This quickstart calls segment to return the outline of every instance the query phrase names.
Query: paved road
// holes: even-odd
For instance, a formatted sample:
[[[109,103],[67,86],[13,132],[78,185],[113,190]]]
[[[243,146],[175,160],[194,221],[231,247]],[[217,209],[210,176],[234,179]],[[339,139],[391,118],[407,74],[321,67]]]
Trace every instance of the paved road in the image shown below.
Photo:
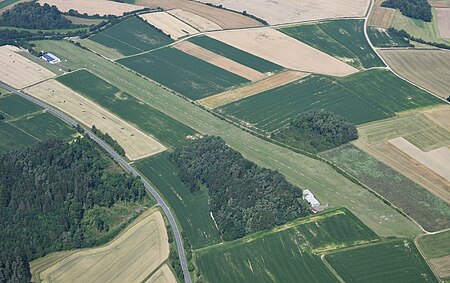
[[[170,209],[152,186],[131,166],[119,155],[113,150],[102,140],[95,135],[88,129],[84,128],[86,132],[93,140],[110,154],[123,168],[141,179],[145,187],[152,195],[163,210],[169,221],[174,233],[176,243],[184,276],[186,283],[192,283],[188,268],[180,232],[174,217]],[[45,109],[50,113],[71,125],[75,127],[79,124],[77,122],[62,112],[20,91],[0,82],[0,87],[20,96],[35,104],[36,104]]]

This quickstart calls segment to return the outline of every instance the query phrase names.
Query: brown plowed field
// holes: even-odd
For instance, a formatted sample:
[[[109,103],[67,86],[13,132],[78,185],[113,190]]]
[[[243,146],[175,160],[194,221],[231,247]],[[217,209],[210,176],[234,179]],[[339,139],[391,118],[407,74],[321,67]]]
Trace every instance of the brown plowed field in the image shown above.
[[[124,13],[142,9],[142,7],[134,5],[105,0],[78,0],[74,1],[64,0],[39,0],[40,4],[46,3],[50,5],[55,5],[59,10],[63,12],[67,12],[71,9],[77,10],[80,14],[86,13],[89,15],[99,14],[100,15],[110,15],[120,16]]]
[[[212,21],[193,13],[179,9],[173,9],[166,12],[181,20],[202,32],[220,30],[222,29],[219,25]]]
[[[393,9],[381,7],[377,5],[375,5],[369,18],[368,23],[369,26],[372,26],[384,28],[389,28],[391,25],[396,11]]]
[[[438,29],[441,37],[444,38],[450,38],[450,8],[436,8],[435,10],[436,14]]]
[[[299,79],[305,77],[310,74],[294,71],[287,71],[269,77],[263,80],[257,82],[237,89],[233,89],[228,91],[211,96],[198,101],[201,104],[206,107],[213,109],[238,100],[255,95],[274,88],[290,83]]]
[[[234,61],[210,51],[192,43],[187,41],[178,42],[174,47],[186,53],[196,57],[205,61],[228,71],[245,78],[251,81],[257,81],[266,78],[266,75],[260,72]]]
[[[198,31],[192,27],[171,15],[165,12],[159,12],[155,13],[150,13],[138,15],[147,22],[156,27],[160,29],[166,34],[170,35],[172,39],[176,40],[182,37],[198,33]]]
[[[155,8],[159,7],[165,9],[165,10],[180,9],[196,14],[215,23],[224,29],[231,29],[251,27],[259,27],[264,25],[258,21],[234,12],[209,6],[205,4],[188,0],[136,0],[136,5],[145,6]]]

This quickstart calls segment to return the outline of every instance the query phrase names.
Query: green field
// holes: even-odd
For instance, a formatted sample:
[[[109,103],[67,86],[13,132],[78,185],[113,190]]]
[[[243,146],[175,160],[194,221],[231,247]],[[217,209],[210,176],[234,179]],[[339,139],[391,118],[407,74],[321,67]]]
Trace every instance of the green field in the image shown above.
[[[134,97],[120,90],[104,80],[85,70],[80,70],[57,78],[57,80],[75,91],[92,100],[127,121],[137,126],[145,132],[153,136],[165,145],[172,148],[178,147],[186,141],[186,136],[195,134],[195,131],[181,123],[169,117],[163,113],[145,104]]]
[[[191,99],[196,100],[224,91],[234,86],[247,82],[248,80],[188,54],[173,48],[164,48],[153,52],[118,60],[118,62],[182,94]]]
[[[338,273],[345,282],[438,282],[434,275],[423,258],[421,256],[414,244],[408,240],[398,240],[389,242],[371,245],[363,247],[352,248],[347,250],[334,253],[325,256],[326,259]]]
[[[6,7],[19,1],[20,0],[3,0],[5,1],[1,1],[0,4],[0,9],[2,9]]]
[[[150,50],[172,43],[174,41],[169,37],[160,32],[159,32],[144,21],[136,17],[132,17],[111,27],[100,33],[94,35],[89,38],[90,39],[105,46],[116,50],[125,55],[130,55]]]
[[[336,78],[314,75],[293,83],[264,92],[218,108],[220,113],[248,122],[263,130],[270,132],[286,125],[289,121],[300,113],[313,109],[324,109],[339,114],[348,120],[356,124],[361,124],[394,116],[398,112],[442,103],[440,100],[398,78],[388,71],[382,70],[370,70],[344,78]]]
[[[35,138],[13,126],[3,121],[0,121],[0,137],[1,135],[0,144],[0,153],[4,153],[12,150],[19,149],[26,146],[33,145],[39,141]]]
[[[383,62],[371,48],[366,39],[364,33],[364,20],[336,20],[323,23],[301,25],[282,28],[280,30],[288,35],[331,55],[358,68],[367,68],[384,66]]]
[[[278,71],[284,68],[274,63],[273,63],[249,53],[207,36],[202,36],[191,37],[189,40],[190,41],[195,44],[225,57],[263,73]]]
[[[30,113],[35,112],[42,109],[36,105],[17,95],[8,95],[0,97],[0,111],[12,117],[19,117]]]
[[[372,43],[375,47],[411,47],[412,45],[402,38],[400,38],[390,33],[386,30],[374,27],[368,27],[368,34]]]
[[[161,153],[161,154],[138,161],[134,165],[156,188],[167,202],[168,205],[173,209],[182,228],[186,233],[194,249],[221,242],[219,232],[214,223],[213,219],[211,218],[208,203],[208,196],[206,190],[193,194],[188,190],[180,180],[177,175],[177,167],[170,162],[168,153]]]
[[[448,228],[450,227],[450,205],[424,188],[399,173],[390,167],[379,161],[363,151],[352,145],[349,144],[320,154],[323,157],[333,162],[394,204],[405,212],[419,223],[425,229],[429,231],[436,231]]]
[[[322,214],[313,216],[295,221],[268,231],[251,235],[242,239],[211,247],[206,248],[196,251],[198,265],[201,273],[208,282],[215,282],[219,277],[221,282],[337,282],[337,280],[315,253],[378,240],[377,236],[346,209],[339,209]]]
[[[419,239],[418,243],[425,257],[429,259],[437,258],[450,255],[450,230],[445,232],[433,235],[427,235]]]

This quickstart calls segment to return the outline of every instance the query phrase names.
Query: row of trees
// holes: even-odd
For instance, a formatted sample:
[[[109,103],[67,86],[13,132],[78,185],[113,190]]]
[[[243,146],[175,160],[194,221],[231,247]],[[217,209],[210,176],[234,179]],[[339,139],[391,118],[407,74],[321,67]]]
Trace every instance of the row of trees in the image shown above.
[[[99,130],[93,124],[92,128],[92,132],[112,147],[112,149],[120,155],[123,156],[125,156],[125,151],[116,140],[113,139],[108,133],[104,133]]]
[[[290,125],[276,133],[271,134],[271,138],[275,139],[300,149],[315,153],[333,148],[358,138],[358,134],[356,126],[339,115],[323,110],[312,110],[299,115],[291,121]]]
[[[274,227],[308,214],[308,205],[302,198],[302,191],[288,182],[283,175],[278,172],[262,168],[244,158],[241,154],[227,146],[220,137],[207,136],[201,139],[189,142],[186,146],[175,150],[171,156],[173,163],[179,167],[179,176],[184,184],[194,193],[200,190],[207,189],[209,197],[209,207],[219,228],[221,234],[224,240],[233,240],[258,231]]]
[[[431,6],[427,0],[387,0],[382,2],[381,6],[390,8],[399,9],[403,15],[412,18],[416,19],[420,19],[427,22],[431,22],[433,15],[432,16]]]
[[[105,157],[102,152],[88,136],[78,139],[70,144],[60,140],[50,140],[31,147],[0,155],[0,282],[30,282],[29,261],[54,251],[64,250],[94,245],[99,239],[87,240],[84,234],[89,224],[82,222],[85,212],[95,206],[110,207],[118,201],[139,201],[147,195],[139,179],[123,172],[109,157]],[[101,235],[107,226],[103,220],[89,225],[96,225]]]
[[[450,46],[446,44],[442,43],[432,42],[424,40],[425,39],[415,37],[411,35],[406,31],[402,29],[403,30],[399,30],[391,27],[387,29],[387,31],[391,37],[392,36],[403,38],[409,42],[410,40],[413,41],[420,43],[429,45],[444,49],[450,49]]]

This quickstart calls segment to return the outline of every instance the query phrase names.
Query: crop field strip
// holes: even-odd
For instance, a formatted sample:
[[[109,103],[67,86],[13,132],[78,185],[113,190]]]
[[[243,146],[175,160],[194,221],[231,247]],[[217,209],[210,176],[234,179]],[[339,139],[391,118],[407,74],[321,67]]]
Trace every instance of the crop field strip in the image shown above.
[[[172,89],[193,100],[200,99],[226,90],[243,83],[249,82],[248,80],[216,66],[176,49],[171,47],[157,50],[152,52],[132,57],[121,59],[117,61],[127,67],[146,76],[155,81]]]
[[[111,2],[104,0],[79,0],[75,1],[57,0],[38,0],[42,4],[46,3],[51,6],[55,5],[61,12],[68,12],[71,8],[77,11],[81,14],[87,13],[89,15],[93,15],[97,14],[102,15],[107,15],[111,14],[116,16],[120,16],[124,13],[142,9],[140,6],[117,2]]]
[[[138,16],[143,19],[150,24],[161,30],[175,40],[190,35],[200,32],[197,30],[173,16],[165,12],[151,12],[153,13],[142,14]]]
[[[435,9],[436,13],[436,17],[439,33],[441,37],[446,39],[450,39],[450,8],[437,8]]]
[[[120,53],[120,52],[113,48],[107,47],[97,42],[90,39],[84,39],[80,41],[78,41],[82,46],[87,48],[106,57],[107,58],[112,60],[116,60],[121,58],[125,56],[124,55]]]
[[[147,105],[144,106],[142,102],[117,88],[104,80],[85,70],[80,70],[57,78],[57,80],[108,110],[152,136],[156,138],[165,145],[173,149],[181,145],[186,141],[186,137],[190,135],[195,135],[195,131],[181,123],[169,117],[163,113]]]
[[[376,53],[372,49],[365,38],[364,31],[364,20],[336,20],[323,23],[302,25],[282,28],[279,30],[286,34],[315,48],[333,56],[355,67],[359,68],[384,67],[383,63]]]
[[[167,11],[167,13],[177,18],[198,30],[201,32],[220,30],[222,29],[219,25],[212,21],[191,12],[180,9],[174,9]]]
[[[313,109],[324,109],[341,115],[348,120],[356,124],[361,124],[386,118],[393,117],[396,113],[421,107],[426,107],[442,103],[440,100],[417,88],[399,79],[391,73],[385,70],[369,70],[342,79],[313,75],[299,81],[264,92],[221,107],[217,111],[222,114],[248,123],[257,128],[269,132],[274,131],[288,124],[290,120],[300,113]]]
[[[146,108],[150,106],[187,125],[202,134],[222,136],[230,146],[242,153],[245,157],[261,166],[279,171],[284,174],[291,183],[297,186],[310,188],[321,202],[328,203],[332,206],[347,206],[359,218],[379,235],[384,236],[394,235],[411,237],[421,232],[419,228],[369,192],[339,174],[329,166],[321,162],[293,152],[287,149],[262,140],[232,125],[189,103],[184,99],[171,93],[141,77],[120,67],[115,64],[92,53],[82,49],[68,42],[47,40],[34,42],[39,50],[50,50],[64,61],[66,66],[73,69],[86,68],[108,81],[121,90],[141,100]],[[352,195],[353,201],[349,204],[341,195]],[[384,217],[389,214],[389,218]],[[376,216],[373,212],[377,212]]]
[[[119,52],[127,56],[147,51],[169,44],[173,42],[171,38],[160,32],[159,32],[144,21],[136,17],[132,17],[111,27],[100,33],[92,36],[88,39],[92,40],[109,48],[115,49]]]
[[[345,282],[439,282],[412,242],[408,240],[397,240],[388,242],[359,247],[351,248],[347,250],[336,252],[325,256],[326,260],[331,264],[334,270],[342,277]]]
[[[388,28],[391,26],[395,13],[395,9],[388,8],[382,7],[378,4],[375,4],[371,13],[368,20],[368,26],[372,26],[382,28]]]
[[[374,47],[382,48],[385,47],[411,47],[411,44],[408,43],[401,39],[401,38],[393,36],[386,31],[388,30],[384,29],[375,27],[368,27],[368,35]],[[380,51],[384,51],[382,50],[377,50]]]
[[[377,241],[377,236],[346,209],[338,209],[322,214],[300,219],[268,231],[257,233],[238,240],[202,249],[196,251],[197,262],[200,270],[207,282],[212,282],[217,278],[221,278],[221,282],[298,282],[302,281],[313,282],[339,282],[327,268],[316,253]]]

